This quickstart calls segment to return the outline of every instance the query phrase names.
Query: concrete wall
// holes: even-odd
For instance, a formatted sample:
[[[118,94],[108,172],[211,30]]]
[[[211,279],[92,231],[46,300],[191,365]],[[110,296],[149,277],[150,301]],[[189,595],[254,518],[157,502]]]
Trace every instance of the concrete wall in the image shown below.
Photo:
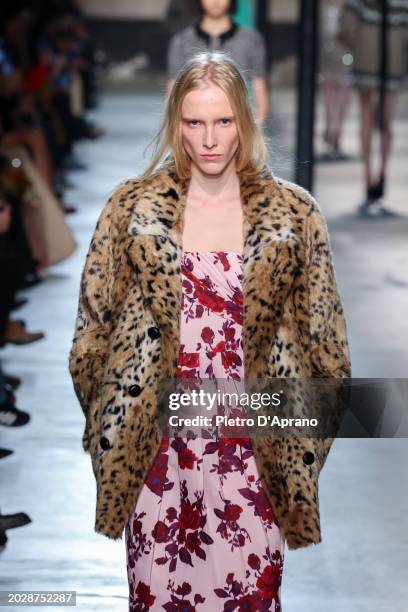
[[[108,19],[126,19],[146,20],[156,19],[154,20],[164,19],[169,2],[169,0],[116,0],[112,2],[112,0],[82,0],[81,5],[85,13],[90,17]]]

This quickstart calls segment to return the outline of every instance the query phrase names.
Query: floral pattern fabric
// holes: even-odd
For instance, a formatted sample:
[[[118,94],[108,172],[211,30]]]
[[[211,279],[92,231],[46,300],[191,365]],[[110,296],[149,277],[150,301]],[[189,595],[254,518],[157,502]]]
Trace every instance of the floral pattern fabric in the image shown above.
[[[189,431],[186,437],[163,437],[161,446],[152,465],[125,530],[129,592],[129,612],[145,612],[158,610],[192,612],[266,611],[281,612],[281,589],[285,541],[272,507],[262,486],[254,457],[250,438],[219,436],[204,430],[201,436]],[[243,320],[242,269],[243,255],[229,251],[215,251],[204,253],[184,251],[182,262],[182,290],[180,346],[177,374],[178,379],[220,379],[239,382],[244,376],[242,339],[241,335]]]

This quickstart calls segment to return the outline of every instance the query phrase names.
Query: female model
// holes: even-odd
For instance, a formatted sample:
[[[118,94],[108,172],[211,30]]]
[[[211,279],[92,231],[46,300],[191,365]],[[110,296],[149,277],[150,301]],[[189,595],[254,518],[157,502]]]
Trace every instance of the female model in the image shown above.
[[[193,609],[213,611],[238,608],[280,611],[280,592],[283,566],[284,538],[259,478],[248,438],[201,437],[165,438],[126,529],[131,608],[136,611],[148,588],[154,597],[153,609]],[[191,175],[184,216],[183,253],[181,268],[183,292],[181,307],[180,349],[177,376],[184,377],[234,379],[243,378],[242,329],[242,313],[243,216],[240,198],[240,186],[235,164],[239,138],[234,112],[225,91],[203,74],[198,87],[185,94],[180,111],[181,137]]]
[[[266,164],[266,145],[253,116],[244,79],[234,63],[225,54],[204,52],[193,57],[178,74],[167,102],[163,126],[157,136],[157,152],[146,173],[119,186],[102,211],[92,239],[82,277],[76,330],[70,357],[70,370],[78,397],[87,419],[82,444],[90,452],[97,485],[96,531],[115,539],[121,537],[125,527],[130,610],[200,610],[211,612],[230,610],[281,610],[281,586],[285,544],[294,549],[321,541],[317,489],[317,480],[333,439],[299,438],[292,440],[204,435],[161,436],[157,427],[157,389],[160,378],[236,380],[246,378],[298,376],[347,377],[350,372],[345,323],[332,265],[326,225],[316,202],[300,187],[274,178]]]

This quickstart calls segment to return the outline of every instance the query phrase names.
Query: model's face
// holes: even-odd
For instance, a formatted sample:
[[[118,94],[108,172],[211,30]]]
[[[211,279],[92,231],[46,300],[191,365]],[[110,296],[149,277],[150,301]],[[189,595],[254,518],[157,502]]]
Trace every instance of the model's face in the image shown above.
[[[225,15],[229,13],[231,2],[230,0],[201,0],[201,6],[204,14],[214,18],[218,18]]]
[[[222,173],[236,154],[239,144],[239,136],[235,117],[227,96],[223,90],[210,82],[205,89],[198,89],[190,91],[185,97],[182,104],[182,124],[181,128],[183,145],[190,158],[193,165],[206,175],[217,175]]]

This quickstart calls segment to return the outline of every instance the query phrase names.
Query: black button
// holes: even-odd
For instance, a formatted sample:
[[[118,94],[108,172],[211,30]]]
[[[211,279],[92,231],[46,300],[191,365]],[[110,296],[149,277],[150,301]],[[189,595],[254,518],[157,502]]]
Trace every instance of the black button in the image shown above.
[[[315,461],[315,456],[312,452],[308,451],[306,451],[303,456],[303,460],[305,464],[310,465]]]
[[[149,337],[153,339],[156,339],[160,337],[160,330],[158,327],[154,326],[150,327],[149,326],[148,333]]]
[[[104,436],[100,438],[100,445],[103,450],[109,450],[111,447],[109,440],[107,437]]]
[[[142,387],[141,389],[140,385],[135,384],[130,386],[129,385],[128,393],[133,397],[137,397],[142,391]]]

